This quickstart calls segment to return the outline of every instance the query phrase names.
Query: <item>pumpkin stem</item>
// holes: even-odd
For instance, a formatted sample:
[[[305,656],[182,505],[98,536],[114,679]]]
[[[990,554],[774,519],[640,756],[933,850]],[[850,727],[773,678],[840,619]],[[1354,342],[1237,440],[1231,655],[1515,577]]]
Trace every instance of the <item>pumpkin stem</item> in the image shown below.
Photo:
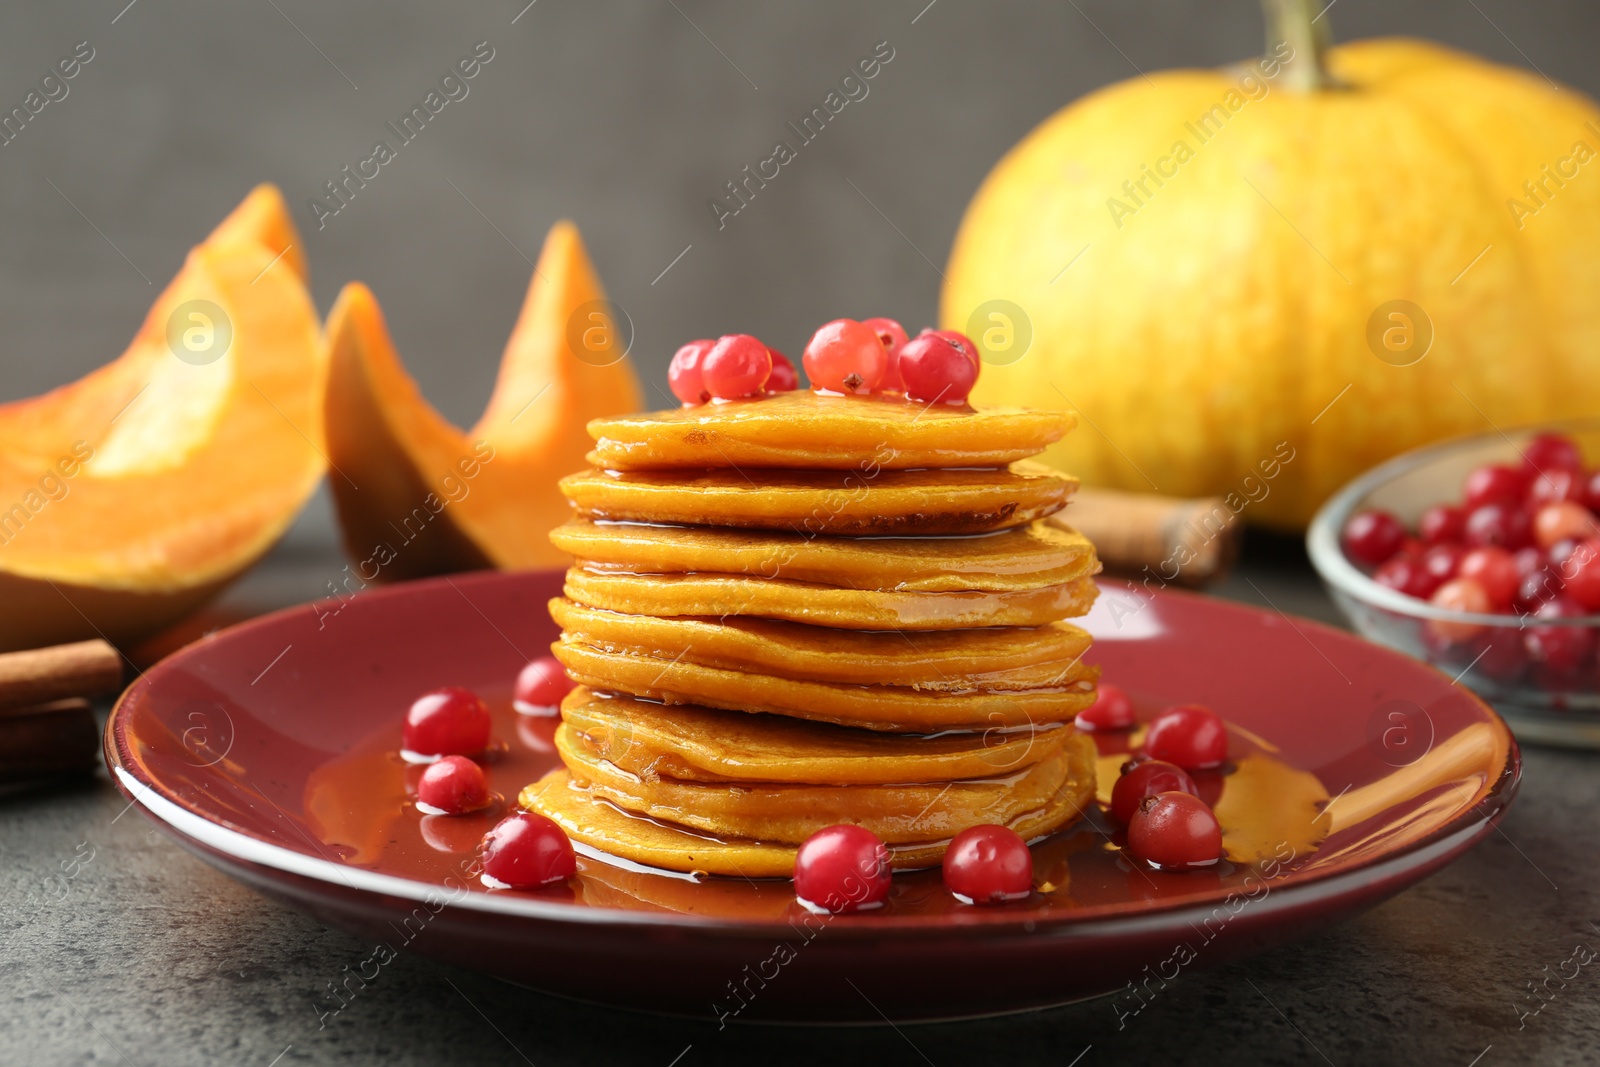
[[[1325,13],[1330,4],[1323,0],[1262,0],[1266,20],[1268,57],[1282,62],[1281,84],[1292,91],[1310,92],[1335,86],[1337,82],[1327,69],[1325,56],[1332,43],[1331,29]]]

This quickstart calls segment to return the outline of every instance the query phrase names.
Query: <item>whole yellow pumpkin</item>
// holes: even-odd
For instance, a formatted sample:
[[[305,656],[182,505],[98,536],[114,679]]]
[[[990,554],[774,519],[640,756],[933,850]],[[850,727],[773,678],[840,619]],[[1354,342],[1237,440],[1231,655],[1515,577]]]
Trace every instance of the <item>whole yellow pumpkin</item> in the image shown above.
[[[1543,78],[1415,40],[1380,39],[1327,48],[1321,2],[1267,0],[1269,45],[1263,59],[1228,69],[1157,72],[1102,89],[1056,113],[997,164],[966,211],[941,294],[943,324],[972,334],[986,357],[975,400],[1072,408],[1084,425],[1046,458],[1096,484],[1179,495],[1232,494],[1247,521],[1294,530],[1344,481],[1402,450],[1448,436],[1600,411],[1600,116],[1592,101]]]

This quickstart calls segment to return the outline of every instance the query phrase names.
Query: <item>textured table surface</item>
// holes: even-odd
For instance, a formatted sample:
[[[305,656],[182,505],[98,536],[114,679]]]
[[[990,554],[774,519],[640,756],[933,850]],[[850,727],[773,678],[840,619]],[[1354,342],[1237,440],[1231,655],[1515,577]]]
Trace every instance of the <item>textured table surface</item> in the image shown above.
[[[986,1021],[893,1028],[727,1028],[574,1004],[404,954],[323,1027],[313,1003],[321,989],[369,951],[363,942],[258,896],[189,856],[123,801],[103,775],[72,786],[0,799],[0,952],[6,980],[0,990],[0,1063],[261,1064],[338,1062],[532,1064],[675,1064],[869,1062],[884,1064],[1015,1062],[1088,1065],[1119,1062],[1427,1064],[1592,1063],[1600,1052],[1600,973],[1590,966],[1564,984],[1552,975],[1580,947],[1600,949],[1600,895],[1588,880],[1600,873],[1600,837],[1593,814],[1600,798],[1593,756],[1529,749],[1522,792],[1502,828],[1457,863],[1373,911],[1307,941],[1232,965],[1186,974],[1122,1028],[1108,1000]],[[341,566],[319,507],[271,559],[228,594],[224,606],[249,612],[312,597]],[[1248,566],[1219,592],[1335,622],[1296,545],[1256,541],[1247,552]]]

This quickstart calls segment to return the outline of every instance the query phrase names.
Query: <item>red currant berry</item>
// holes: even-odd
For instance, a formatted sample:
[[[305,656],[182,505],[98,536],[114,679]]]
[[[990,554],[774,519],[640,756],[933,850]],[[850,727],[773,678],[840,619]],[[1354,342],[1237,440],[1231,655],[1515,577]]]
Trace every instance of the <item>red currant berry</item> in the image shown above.
[[[1521,503],[1526,493],[1530,479],[1528,473],[1521,468],[1502,465],[1485,465],[1475,469],[1468,474],[1463,485],[1464,504],[1469,511],[1493,502],[1516,505]]]
[[[1143,751],[1155,760],[1165,760],[1188,770],[1217,766],[1226,759],[1228,747],[1226,728],[1221,718],[1208,707],[1198,704],[1184,704],[1169,708],[1151,722],[1145,735]]]
[[[885,372],[877,387],[882,392],[903,392],[903,383],[899,368],[899,350],[908,341],[908,335],[900,323],[892,319],[879,317],[863,320],[863,324],[873,329],[876,333],[887,357]]]
[[[1591,612],[1600,611],[1600,539],[1588,539],[1581,542],[1562,566],[1561,572],[1565,592],[1584,609]]]
[[[898,363],[906,397],[923,402],[965,403],[978,375],[977,365],[948,339],[935,334],[924,334],[906,343],[900,350]]]
[[[1033,866],[1031,853],[1025,841],[1014,831],[1000,825],[980,825],[963,830],[951,840],[943,860],[943,881],[948,890],[965,904],[994,904],[1024,899],[1032,893]]]
[[[803,363],[813,388],[848,394],[871,392],[881,382],[887,367],[888,358],[876,332],[865,324],[848,319],[839,319],[827,323],[817,330],[803,352]]]
[[[533,812],[518,812],[499,822],[484,838],[483,868],[485,877],[494,887],[537,888],[568,879],[576,873],[576,859],[572,845],[564,831],[551,819]]]
[[[478,764],[464,756],[453,755],[444,757],[426,768],[419,779],[417,789],[418,806],[428,814],[458,815],[481,809],[490,802],[486,775]]]
[[[771,375],[773,363],[769,349],[758,339],[750,335],[735,334],[722,336],[700,362],[704,389],[715,399],[729,400],[761,395]]]
[[[1374,581],[1414,598],[1427,599],[1437,588],[1440,583],[1428,572],[1419,558],[1401,554],[1394,557],[1379,566],[1373,574]]]
[[[924,328],[918,336],[935,336],[940,337],[948,341],[964,354],[977,366],[981,366],[981,355],[975,343],[967,336],[957,331],[949,330],[937,330],[930,328]]]
[[[797,851],[794,875],[796,896],[802,905],[813,911],[838,912],[858,911],[880,906],[887,897],[891,880],[890,853],[885,843],[869,830],[856,825],[840,824],[823,829],[807,838]]]
[[[421,756],[468,755],[480,752],[489,744],[491,726],[490,713],[483,701],[472,691],[457,687],[446,687],[426,693],[413,702],[406,714],[403,729],[403,748],[409,752]]]
[[[1580,472],[1563,469],[1551,469],[1534,475],[1530,483],[1525,503],[1527,510],[1534,513],[1547,504],[1565,502],[1586,503],[1585,486]]]
[[[1531,543],[1532,537],[1531,522],[1525,510],[1514,504],[1491,502],[1474,508],[1467,516],[1464,533],[1464,542],[1470,546],[1495,545],[1515,550]]]
[[[792,362],[782,353],[775,349],[768,349],[772,362],[772,370],[766,386],[768,392],[785,392],[799,389],[798,375]]]
[[[1455,505],[1440,504],[1428,508],[1421,516],[1418,526],[1419,537],[1426,544],[1460,541],[1464,528],[1465,512]]]
[[[1556,433],[1541,433],[1529,440],[1521,449],[1524,465],[1529,471],[1548,473],[1558,470],[1579,471],[1582,467],[1582,454],[1577,444],[1569,437]]]
[[[1100,683],[1094,704],[1076,716],[1076,723],[1079,728],[1091,731],[1111,731],[1128,729],[1135,723],[1135,714],[1132,702],[1124,690],[1112,683]]]
[[[1343,543],[1347,555],[1359,562],[1371,566],[1382,564],[1399,552],[1406,538],[1406,528],[1388,511],[1372,509],[1357,513],[1348,520],[1343,531]]]
[[[1183,792],[1199,796],[1197,782],[1182,768],[1165,760],[1147,759],[1139,762],[1130,761],[1123,766],[1122,772],[1113,786],[1110,802],[1110,811],[1114,818],[1125,824],[1130,821],[1139,804],[1145,797],[1165,792]]]
[[[1463,577],[1445,583],[1438,588],[1429,600],[1432,605],[1445,610],[1468,613],[1485,614],[1493,610],[1489,594],[1476,579]],[[1480,624],[1439,620],[1430,620],[1428,624],[1430,631],[1446,642],[1463,642],[1476,636],[1484,630]]]
[[[1540,547],[1548,550],[1563,540],[1581,540],[1595,536],[1600,530],[1592,513],[1583,505],[1571,502],[1559,502],[1545,505],[1533,517],[1533,528],[1535,543]]]
[[[675,396],[686,405],[696,405],[709,400],[710,395],[706,390],[702,374],[702,362],[704,357],[714,346],[716,342],[708,338],[689,342],[678,349],[669,364],[668,375],[669,387]]]
[[[518,673],[513,694],[513,703],[516,710],[524,714],[549,716],[557,713],[564,697],[574,688],[575,684],[567,675],[563,666],[553,656],[545,655],[530,661]]]
[[[1213,865],[1222,857],[1222,839],[1220,826],[1211,808],[1195,796],[1180,792],[1168,792],[1145,797],[1139,804],[1129,824],[1128,849],[1136,857],[1161,869],[1184,870]]]
[[[1515,558],[1503,548],[1492,547],[1470,549],[1461,559],[1458,571],[1458,576],[1475,580],[1487,594],[1493,610],[1504,611],[1511,605],[1521,577]]]

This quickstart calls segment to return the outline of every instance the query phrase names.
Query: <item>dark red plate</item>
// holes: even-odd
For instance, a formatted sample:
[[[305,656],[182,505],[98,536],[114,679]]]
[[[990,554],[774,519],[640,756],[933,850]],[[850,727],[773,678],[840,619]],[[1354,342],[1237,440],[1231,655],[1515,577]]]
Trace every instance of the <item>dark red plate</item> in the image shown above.
[[[371,941],[375,966],[396,951],[410,950],[556,993],[634,1007],[740,1021],[947,1018],[1023,1009],[1113,992],[1124,1014],[1183,972],[1289,941],[1374,905],[1450,861],[1491,830],[1516,792],[1520,754],[1505,724],[1485,704],[1432,669],[1333,629],[1191,594],[1105,592],[1087,624],[1098,636],[1093,658],[1149,712],[1166,702],[1204,701],[1233,723],[1233,773],[1211,781],[1234,861],[1189,874],[1143,871],[1120,856],[1114,827],[1098,814],[1035,846],[1036,895],[995,909],[959,905],[943,890],[937,870],[897,875],[889,906],[871,915],[818,918],[797,908],[787,881],[693,880],[583,858],[573,883],[546,892],[486,891],[470,874],[477,837],[498,817],[422,817],[407,798],[418,772],[397,758],[401,712],[420,691],[446,684],[474,687],[491,703],[503,752],[490,766],[492,786],[507,798],[553,763],[550,721],[518,716],[508,702],[515,672],[556,637],[544,605],[561,587],[560,572],[471,575],[413,583],[268,615],[197,642],[155,666],[124,694],[109,720],[105,750],[116,785],[192,853],[255,888]],[[1104,767],[1114,772],[1127,737],[1101,737]]]

